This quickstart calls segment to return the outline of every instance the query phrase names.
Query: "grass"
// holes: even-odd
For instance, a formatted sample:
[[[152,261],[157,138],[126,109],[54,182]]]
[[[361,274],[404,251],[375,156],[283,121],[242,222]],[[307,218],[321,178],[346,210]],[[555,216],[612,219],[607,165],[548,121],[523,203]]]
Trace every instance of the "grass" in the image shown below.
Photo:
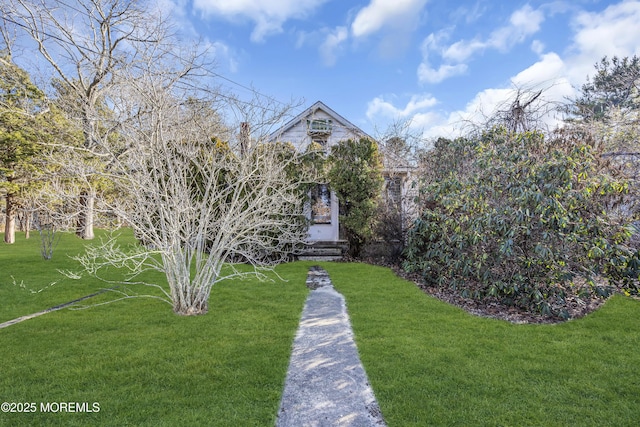
[[[214,286],[208,315],[182,318],[173,314],[169,306],[156,300],[133,299],[80,311],[60,310],[0,330],[0,402],[99,402],[100,413],[0,413],[0,426],[64,425],[137,426],[273,426],[280,400],[293,339],[307,293],[304,281],[309,263],[291,263],[277,269],[288,282],[262,283],[252,280],[224,282]],[[557,325],[514,325],[496,320],[477,318],[426,295],[410,283],[394,276],[390,270],[362,264],[324,263],[336,288],[345,295],[362,361],[389,426],[633,426],[640,417],[640,302],[615,296],[601,309],[585,318]],[[19,236],[15,245],[0,245],[0,322],[86,295],[103,285],[88,279],[76,282],[65,280],[34,295],[12,284],[11,275],[35,290],[57,279],[56,268],[75,269],[74,262],[65,255],[80,252],[83,242],[67,234],[49,262],[39,259],[37,236],[27,241]]]
[[[93,280],[85,280],[74,282],[67,280],[56,270],[78,270],[78,265],[70,258],[82,251],[82,242],[72,234],[66,233],[62,235],[51,260],[43,260],[40,254],[40,239],[37,232],[32,232],[31,239],[24,240],[24,233],[16,233],[16,243],[12,245],[0,244],[0,299],[2,303],[0,307],[0,323],[20,316],[38,311],[78,298],[96,291],[103,284]],[[63,286],[62,283],[72,284],[74,286]],[[0,239],[5,236],[0,232]],[[19,288],[21,284],[25,289]]]
[[[63,310],[47,314],[0,330],[0,359],[2,363],[0,379],[0,402],[99,402],[100,411],[92,413],[0,413],[0,425],[21,426],[45,425],[158,426],[245,426],[273,425],[281,396],[292,343],[307,292],[305,285],[306,269],[295,265],[283,265],[277,270],[288,282],[265,283],[251,280],[218,283],[212,293],[209,313],[205,316],[183,317],[174,315],[169,305],[150,299],[133,299],[79,311]],[[63,253],[77,252],[83,243],[72,236],[65,236],[51,262],[39,260],[36,242],[20,240],[13,246],[0,246],[0,263],[3,271],[34,286],[52,281],[57,263],[70,268],[72,263]],[[30,313],[90,292],[100,284],[63,282],[34,295],[3,280],[0,286],[2,301],[2,320]]]
[[[636,426],[640,415],[640,302],[622,297],[614,297],[600,310],[584,318],[557,325],[515,325],[502,321],[475,317],[424,294],[412,284],[396,277],[387,269],[358,264],[324,264],[336,288],[345,295],[362,361],[388,424],[394,426]]]

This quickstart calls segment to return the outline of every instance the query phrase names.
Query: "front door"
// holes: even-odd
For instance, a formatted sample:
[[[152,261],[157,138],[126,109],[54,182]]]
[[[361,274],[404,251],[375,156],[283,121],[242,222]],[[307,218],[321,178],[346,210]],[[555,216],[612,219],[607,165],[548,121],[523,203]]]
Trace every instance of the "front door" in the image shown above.
[[[335,196],[327,184],[317,184],[312,190],[310,196],[310,216],[311,224],[309,230],[309,241],[338,241],[338,204]]]

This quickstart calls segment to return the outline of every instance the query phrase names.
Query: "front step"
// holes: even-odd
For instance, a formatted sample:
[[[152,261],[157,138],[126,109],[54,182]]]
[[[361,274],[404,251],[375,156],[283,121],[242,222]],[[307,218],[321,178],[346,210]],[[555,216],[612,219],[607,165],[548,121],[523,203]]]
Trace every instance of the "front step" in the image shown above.
[[[340,255],[329,256],[329,255],[325,256],[307,255],[298,255],[298,260],[303,261],[315,261],[319,262],[328,261],[337,261],[342,260],[342,256]]]
[[[322,242],[318,241],[306,245],[298,255],[298,260],[327,261],[332,261],[341,260],[347,246],[345,241],[331,242]]]

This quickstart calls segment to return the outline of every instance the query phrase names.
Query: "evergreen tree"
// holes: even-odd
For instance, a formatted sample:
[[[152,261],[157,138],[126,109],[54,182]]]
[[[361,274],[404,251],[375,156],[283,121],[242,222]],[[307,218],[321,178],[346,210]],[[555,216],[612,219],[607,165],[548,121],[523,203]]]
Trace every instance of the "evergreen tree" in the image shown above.
[[[640,60],[637,56],[620,58],[615,56],[611,59],[605,57],[595,64],[596,74],[583,85],[581,95],[571,107],[571,112],[583,121],[607,121],[612,119],[612,112],[619,110],[623,112],[637,111],[640,107]]]
[[[358,140],[350,140],[342,141],[331,148],[331,152],[328,159],[329,165],[328,177],[331,187],[336,193],[340,202],[340,221],[349,243],[349,251],[351,256],[358,257],[365,242],[372,237],[377,209],[383,182],[382,173],[382,164],[376,143],[367,138],[362,138]]]
[[[0,59],[0,188],[4,193],[6,206],[5,213],[5,231],[4,242],[9,243],[15,243],[15,221],[21,193],[29,182],[30,178],[34,172],[35,164],[33,160],[41,151],[43,147],[39,144],[41,137],[41,129],[45,123],[42,116],[48,110],[44,94],[31,80],[28,74],[12,62],[10,56],[4,54]]]

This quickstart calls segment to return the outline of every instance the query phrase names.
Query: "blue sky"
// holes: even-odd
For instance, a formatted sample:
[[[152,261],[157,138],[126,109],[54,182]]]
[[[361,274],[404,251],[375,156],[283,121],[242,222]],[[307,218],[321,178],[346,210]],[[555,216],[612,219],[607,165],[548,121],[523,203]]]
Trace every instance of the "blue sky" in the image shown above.
[[[568,1],[410,0],[163,0],[184,30],[203,38],[215,50],[217,73],[241,85],[253,87],[261,93],[284,102],[303,99],[303,108],[320,100],[373,136],[383,131],[390,122],[410,120],[413,128],[428,137],[457,135],[466,121],[479,121],[512,95],[514,88],[545,89],[545,100],[554,102],[572,96],[594,70],[593,65],[605,55],[630,56],[640,53],[640,1],[572,0]],[[224,84],[241,96],[250,94],[242,87],[223,80]]]

